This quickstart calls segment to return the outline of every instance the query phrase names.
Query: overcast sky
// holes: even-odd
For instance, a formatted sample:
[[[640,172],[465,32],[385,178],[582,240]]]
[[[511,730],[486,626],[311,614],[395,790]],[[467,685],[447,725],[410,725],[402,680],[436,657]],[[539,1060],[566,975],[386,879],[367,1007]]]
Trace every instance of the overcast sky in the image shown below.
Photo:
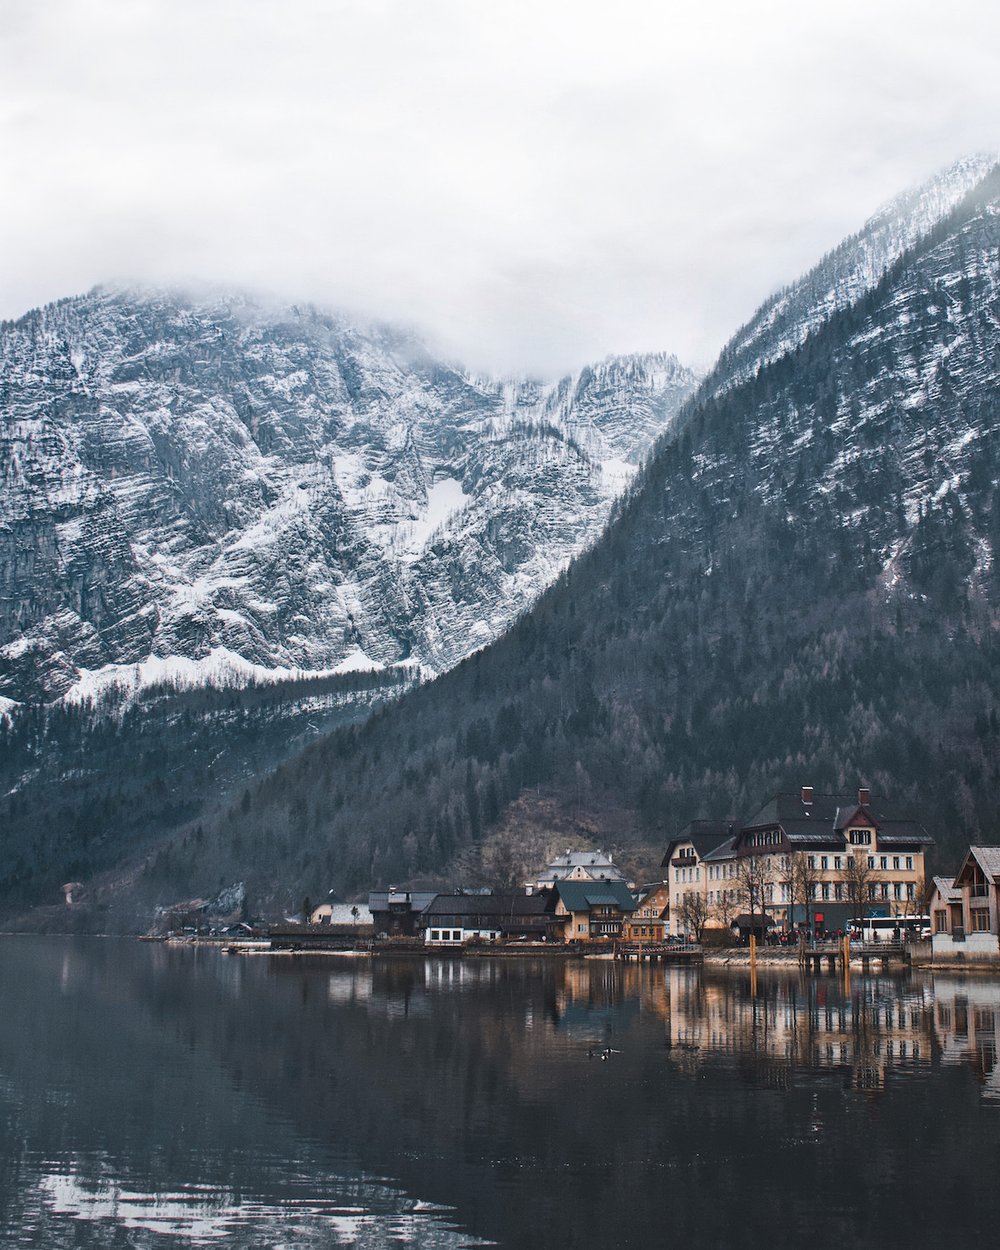
[[[770,290],[792,279],[896,192],[970,152],[1000,148],[1000,4],[979,0],[509,0],[0,0],[0,316],[13,317],[40,303],[110,280],[209,280],[409,321],[470,367],[553,372],[614,352],[665,348],[703,366]]]

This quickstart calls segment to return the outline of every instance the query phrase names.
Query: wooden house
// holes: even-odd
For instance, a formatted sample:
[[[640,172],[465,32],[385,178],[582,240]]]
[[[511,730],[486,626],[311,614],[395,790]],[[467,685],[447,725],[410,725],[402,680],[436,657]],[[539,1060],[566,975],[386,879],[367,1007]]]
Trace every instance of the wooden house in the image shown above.
[[[624,881],[558,881],[555,886],[556,898],[555,915],[561,919],[563,940],[583,943],[613,941],[621,938],[623,923],[635,910],[635,898]]]

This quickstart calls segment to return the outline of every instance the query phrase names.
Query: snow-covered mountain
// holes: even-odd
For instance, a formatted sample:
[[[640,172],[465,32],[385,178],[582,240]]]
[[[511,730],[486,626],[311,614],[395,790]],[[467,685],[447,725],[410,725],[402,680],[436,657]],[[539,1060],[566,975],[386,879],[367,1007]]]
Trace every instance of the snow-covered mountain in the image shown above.
[[[671,355],[613,358],[553,384],[476,378],[434,358],[410,334],[384,326],[362,327],[312,308],[270,308],[243,296],[195,298],[162,292],[100,290],[37,310],[0,330],[0,694],[16,699],[52,698],[126,673],[160,677],[178,669],[196,680],[224,670],[317,672],[413,663],[440,672],[499,634],[601,530],[611,507],[697,380]]]
[[[858,232],[848,237],[799,280],[769,298],[727,344],[706,383],[706,391],[717,394],[746,380],[759,369],[800,345],[837,311],[847,308],[874,288],[901,254],[916,243],[953,210],[1000,159],[998,153],[981,153],[959,160],[924,183],[899,194],[877,211]]]

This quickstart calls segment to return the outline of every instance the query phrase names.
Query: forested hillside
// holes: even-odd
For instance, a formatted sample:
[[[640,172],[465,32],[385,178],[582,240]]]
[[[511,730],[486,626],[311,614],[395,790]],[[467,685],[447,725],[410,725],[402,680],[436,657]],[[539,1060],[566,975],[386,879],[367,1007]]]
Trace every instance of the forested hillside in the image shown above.
[[[193,819],[177,835],[152,821],[148,838],[103,845],[85,868],[116,867],[92,895],[136,910],[245,877],[255,909],[271,912],[332,887],[346,894],[391,881],[455,879],[484,845],[516,841],[524,824],[589,828],[599,840],[647,848],[649,869],[664,839],[693,816],[744,814],[776,787],[852,788],[860,782],[914,807],[939,841],[939,863],[947,867],[969,840],[994,840],[1000,824],[1000,658],[997,555],[1000,541],[1000,171],[996,170],[894,262],[885,258],[803,336],[782,328],[788,347],[748,377],[740,353],[730,383],[719,373],[689,402],[596,545],[499,641],[365,722],[320,736],[256,782],[230,791],[229,803]],[[48,833],[47,889],[80,847],[70,811]],[[3,814],[29,845],[34,814],[14,792]],[[165,781],[164,805],[177,802],[178,788]],[[803,314],[815,319],[815,301],[802,297]],[[816,272],[802,281],[814,291],[824,286]]]
[[[891,266],[882,280],[743,385],[693,401],[598,544],[501,641],[360,727],[330,735],[268,778],[197,841],[188,836],[149,863],[147,884],[165,890],[249,872],[261,897],[285,898],[325,885],[348,890],[433,873],[503,823],[511,802],[537,786],[577,803],[582,795],[630,807],[651,837],[664,836],[692,816],[743,813],[775,787],[849,788],[859,781],[918,808],[949,864],[964,842],[995,838],[1000,816],[998,570],[1000,543],[1000,173],[995,171],[948,217]]]
[[[222,688],[166,682],[137,691],[125,686],[108,688],[96,699],[20,708],[15,717],[0,716],[0,790],[3,794],[3,856],[0,862],[0,898],[5,913],[16,914],[30,903],[59,903],[62,884],[126,865],[117,886],[127,883],[138,857],[181,827],[189,828],[196,843],[203,837],[199,821],[249,797],[248,786],[320,735],[362,717],[416,682],[415,669],[402,667],[382,673],[356,673]]]

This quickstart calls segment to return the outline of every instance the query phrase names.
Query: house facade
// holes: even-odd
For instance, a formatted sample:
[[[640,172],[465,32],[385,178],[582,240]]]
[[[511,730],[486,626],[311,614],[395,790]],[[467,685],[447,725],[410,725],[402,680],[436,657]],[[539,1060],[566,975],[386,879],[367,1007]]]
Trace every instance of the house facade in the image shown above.
[[[603,851],[568,851],[555,858],[536,879],[526,882],[526,887],[538,889],[553,887],[557,881],[626,881],[625,875],[613,862],[611,855]]]
[[[964,913],[962,892],[955,887],[953,878],[934,876],[927,906],[931,921],[932,934],[949,934],[964,927]]]
[[[658,882],[643,887],[639,892],[635,909],[629,917],[623,921],[622,939],[629,943],[647,941],[662,942],[666,934],[666,917],[669,910],[670,888],[669,882]]]
[[[753,928],[761,915],[761,928],[840,930],[854,917],[912,915],[921,910],[925,876],[925,853],[934,841],[919,820],[861,788],[853,794],[818,794],[809,786],[797,792],[776,794],[744,822],[692,821],[668,847],[663,863],[668,868],[671,886],[669,931],[676,934],[693,927],[683,916],[695,906],[709,927],[728,927],[741,916],[749,916]]]
[[[632,915],[636,905],[634,896],[624,881],[558,881],[555,886],[556,899],[555,914],[561,925],[562,940],[584,943],[614,941],[621,938],[624,921]]]
[[[976,846],[970,848],[954,880],[954,889],[960,892],[962,901],[963,925],[966,934],[989,934],[995,937],[1000,933],[1000,846]]]
[[[369,894],[368,907],[371,914],[374,933],[377,938],[415,937],[420,930],[419,917],[436,896],[436,891],[405,891],[390,886],[388,890],[374,891]]]
[[[680,937],[692,926],[688,923],[699,911],[704,913],[705,927],[725,927],[725,908],[719,906],[720,899],[724,901],[724,892],[735,891],[736,856],[733,849],[737,827],[733,821],[696,820],[689,823],[667,847],[661,866],[666,869],[667,910],[664,916],[666,933]],[[734,897],[732,913],[739,910]]]
[[[935,877],[929,904],[931,920],[930,965],[943,967],[981,963],[996,968],[1000,962],[1000,846],[972,846],[968,851],[955,878]]]
[[[549,891],[539,891],[531,893],[466,893],[438,894],[421,913],[420,923],[425,942],[428,946],[453,947],[469,942],[524,941],[551,941],[560,925],[555,915],[556,897]]]

